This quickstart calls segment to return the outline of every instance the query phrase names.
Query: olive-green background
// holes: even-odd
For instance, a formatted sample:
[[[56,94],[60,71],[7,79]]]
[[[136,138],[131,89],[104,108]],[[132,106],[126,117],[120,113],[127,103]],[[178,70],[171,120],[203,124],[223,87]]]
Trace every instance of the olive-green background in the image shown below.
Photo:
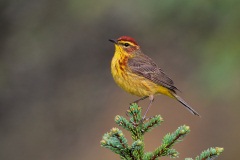
[[[206,0],[201,1],[179,0],[123,0],[119,1],[107,0],[96,1],[92,0],[0,0],[0,160],[43,160],[120,159],[117,155],[99,146],[102,135],[116,125],[113,120],[116,115],[124,115],[130,102],[134,101],[137,97],[130,95],[119,88],[113,81],[110,71],[110,62],[115,48],[107,39],[127,35],[134,37],[141,46],[143,52],[153,58],[156,62],[174,81],[176,85],[182,92],[178,93],[201,114],[201,118],[191,114],[177,102],[165,96],[156,97],[148,116],[161,114],[165,121],[162,125],[146,135],[146,151],[151,151],[161,143],[162,136],[173,131],[179,126],[185,124],[190,126],[191,132],[184,141],[174,146],[180,153],[180,159],[187,157],[195,157],[203,150],[213,146],[225,147],[224,153],[218,159],[238,159],[240,143],[239,133],[240,91],[240,1]],[[139,103],[145,110],[149,100]],[[124,132],[129,139],[129,133]]]

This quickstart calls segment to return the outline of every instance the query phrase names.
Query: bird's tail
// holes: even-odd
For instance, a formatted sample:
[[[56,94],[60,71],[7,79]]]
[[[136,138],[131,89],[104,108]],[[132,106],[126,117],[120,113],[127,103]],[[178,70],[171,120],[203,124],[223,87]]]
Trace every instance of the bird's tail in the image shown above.
[[[184,104],[184,108],[185,106],[191,113],[195,115],[200,116],[197,112],[186,103],[181,97],[174,93],[171,94],[174,96],[183,106]]]

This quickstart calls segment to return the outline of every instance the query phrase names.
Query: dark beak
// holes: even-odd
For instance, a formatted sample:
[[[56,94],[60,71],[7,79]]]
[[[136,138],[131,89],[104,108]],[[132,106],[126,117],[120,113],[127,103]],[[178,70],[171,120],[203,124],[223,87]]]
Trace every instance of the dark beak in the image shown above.
[[[117,40],[113,39],[109,39],[110,42],[117,44]]]

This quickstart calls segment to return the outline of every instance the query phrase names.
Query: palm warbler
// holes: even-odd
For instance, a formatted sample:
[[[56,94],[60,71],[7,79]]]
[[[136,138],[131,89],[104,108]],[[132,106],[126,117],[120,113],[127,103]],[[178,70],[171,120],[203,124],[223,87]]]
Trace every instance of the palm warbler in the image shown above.
[[[161,94],[168,96],[177,100],[184,106],[192,113],[199,116],[199,114],[193,109],[180,97],[176,93],[177,88],[174,86],[174,82],[164,73],[162,69],[157,66],[155,62],[141,51],[140,47],[134,39],[128,36],[122,36],[116,40],[108,39],[115,44],[115,52],[111,64],[111,72],[113,77],[115,81],[121,88],[130,93],[137,96],[142,97],[134,102],[136,103],[149,97],[150,102],[144,115],[144,119],[154,99],[154,95]]]

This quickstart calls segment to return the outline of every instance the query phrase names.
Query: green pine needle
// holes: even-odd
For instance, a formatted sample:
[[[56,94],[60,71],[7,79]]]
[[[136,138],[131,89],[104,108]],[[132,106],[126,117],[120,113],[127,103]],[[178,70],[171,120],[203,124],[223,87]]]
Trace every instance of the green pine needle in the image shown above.
[[[132,145],[128,145],[127,140],[124,135],[122,131],[117,128],[112,128],[109,133],[104,134],[103,138],[100,143],[102,147],[108,148],[115,153],[120,155],[121,160],[155,160],[160,157],[167,156],[171,158],[178,158],[179,154],[173,147],[176,143],[182,141],[185,136],[190,132],[190,128],[185,125],[181,126],[173,133],[169,133],[163,137],[162,144],[153,152],[148,152],[144,153],[144,149],[145,145],[144,140],[144,134],[150,131],[154,128],[160,125],[163,121],[162,117],[159,115],[154,116],[146,120],[146,119],[143,120],[141,115],[142,109],[135,103],[130,105],[128,112],[129,120],[121,116],[117,115],[115,119],[116,124],[120,126],[130,132],[133,141]],[[212,160],[217,157],[223,152],[223,148],[210,148],[204,151],[198,156],[197,156],[195,160]],[[194,160],[191,158],[187,158],[184,160]]]
[[[134,130],[134,127],[131,122],[130,124],[129,121],[125,118],[121,116],[117,115],[115,118],[115,122],[120,126],[127,130],[127,131],[131,131],[130,132]]]
[[[187,135],[190,131],[189,127],[184,125],[184,126],[179,127],[174,133],[165,135],[162,141],[162,145],[156,149],[153,153],[152,157],[150,158],[153,160],[157,158],[158,157],[166,156],[170,156],[170,157],[174,158],[178,157],[178,153],[177,151],[172,149],[173,145],[178,142],[182,141],[183,137]]]
[[[130,122],[136,125],[137,125],[142,122],[142,118],[141,114],[142,108],[140,107],[135,103],[133,103],[129,108],[129,110],[127,110],[127,114],[131,117],[130,120]]]
[[[109,133],[104,134],[103,139],[102,141],[101,139],[101,143],[100,141],[102,147],[108,148],[114,152],[123,156],[123,155],[127,155],[129,152],[127,141],[127,140],[124,136],[122,132],[122,131],[117,128],[113,128]]]
[[[150,118],[147,122],[143,124],[142,129],[143,134],[150,131],[154,128],[160,125],[163,120],[161,116],[160,115],[156,115],[156,116]]]
[[[222,153],[224,149],[222,148],[217,147],[213,148],[210,148],[204,151],[199,155],[201,156],[197,156],[195,160],[212,160],[216,158]]]

